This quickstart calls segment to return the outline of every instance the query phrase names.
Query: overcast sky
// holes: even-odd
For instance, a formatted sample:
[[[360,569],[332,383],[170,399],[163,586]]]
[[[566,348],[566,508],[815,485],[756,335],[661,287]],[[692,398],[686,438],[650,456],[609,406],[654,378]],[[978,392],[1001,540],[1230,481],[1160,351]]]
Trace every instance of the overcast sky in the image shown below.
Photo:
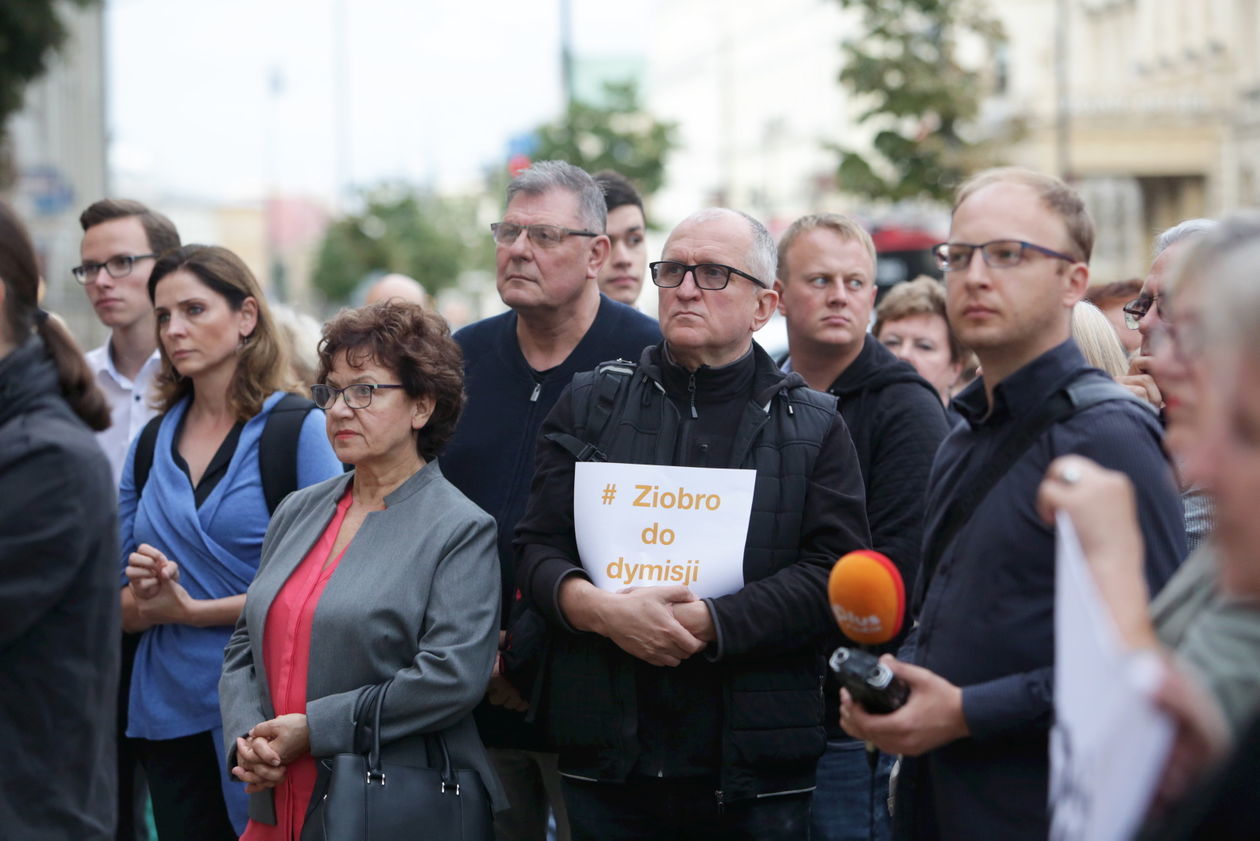
[[[509,139],[560,112],[559,0],[411,0],[108,0],[106,7],[110,158],[120,186],[136,186],[146,193],[234,200],[259,198],[271,184],[288,191],[333,198],[339,184],[338,145],[348,148],[346,176],[360,186],[395,177],[449,187],[474,181],[485,165],[502,160]],[[658,0],[628,6],[592,0],[571,0],[575,52],[581,55],[645,53]],[[338,97],[338,37],[345,51],[344,97]],[[344,122],[348,129],[339,141],[337,126]]]

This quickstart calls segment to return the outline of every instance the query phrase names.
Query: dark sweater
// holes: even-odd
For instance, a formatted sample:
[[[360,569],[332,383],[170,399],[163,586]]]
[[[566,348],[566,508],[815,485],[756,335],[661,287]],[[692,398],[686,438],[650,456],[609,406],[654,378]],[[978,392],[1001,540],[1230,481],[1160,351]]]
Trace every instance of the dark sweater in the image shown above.
[[[503,594],[501,626],[507,628],[516,591],[516,567],[512,543],[516,525],[524,510],[534,473],[538,433],[541,424],[575,373],[593,369],[598,363],[618,358],[637,360],[643,348],[661,341],[658,323],[638,311],[601,295],[599,310],[589,330],[563,363],[543,372],[533,371],[522,354],[517,337],[517,314],[512,311],[467,326],[453,335],[465,354],[465,387],[467,401],[454,436],[441,454],[442,471],[449,481],[496,519]],[[534,737],[522,742],[518,737],[526,731],[522,714],[483,704],[477,719],[486,744],[497,747],[537,747],[540,743]]]
[[[937,449],[948,432],[947,415],[936,391],[909,364],[898,359],[879,342],[868,336],[860,353],[827,390],[838,397],[838,408],[852,435],[864,481],[867,515],[872,537],[872,548],[888,556],[900,571],[908,594],[912,588],[918,571],[927,481]],[[829,739],[847,738],[839,726],[839,685],[829,673],[826,695],[826,723]],[[845,644],[838,628],[828,647]],[[897,639],[879,650],[895,651]],[[908,616],[902,629],[911,625]]]

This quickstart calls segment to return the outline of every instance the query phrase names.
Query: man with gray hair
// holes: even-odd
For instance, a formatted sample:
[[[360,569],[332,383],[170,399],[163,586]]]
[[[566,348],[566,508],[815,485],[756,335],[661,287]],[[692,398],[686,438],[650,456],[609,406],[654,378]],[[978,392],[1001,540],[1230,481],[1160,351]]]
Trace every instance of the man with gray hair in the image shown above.
[[[1196,399],[1196,392],[1153,364],[1154,358],[1150,344],[1153,337],[1169,329],[1164,317],[1165,308],[1162,303],[1166,294],[1166,280],[1188,246],[1219,226],[1215,219],[1191,218],[1172,226],[1157,237],[1153,249],[1155,257],[1138,297],[1123,307],[1126,326],[1139,332],[1143,338],[1138,351],[1131,360],[1128,375],[1117,378],[1118,382],[1152,405],[1165,423],[1179,412],[1190,412],[1195,408],[1186,404]],[[1198,548],[1211,532],[1211,500],[1203,490],[1183,483],[1181,494],[1187,543],[1190,550]]]
[[[1169,228],[1156,237],[1153,249],[1154,260],[1137,298],[1123,306],[1126,327],[1141,333],[1142,339],[1138,352],[1131,359],[1129,374],[1117,380],[1139,397],[1151,403],[1156,409],[1163,410],[1165,401],[1160,385],[1151,369],[1150,337],[1164,323],[1161,317],[1164,279],[1186,245],[1202,234],[1213,229],[1217,224],[1213,219],[1193,218],[1181,222]]]
[[[659,315],[664,341],[640,353],[637,364],[619,361],[576,376],[543,425],[536,482],[517,532],[521,592],[545,616],[550,631],[540,713],[558,746],[565,798],[574,839],[794,839],[807,837],[816,762],[826,744],[820,690],[824,670],[819,639],[834,624],[827,607],[826,580],[836,558],[869,544],[862,479],[853,445],[833,396],[810,390],[798,374],[783,371],[751,338],[776,309],[774,242],[762,224],[740,212],[712,208],[690,216],[675,228],[649,273],[659,289]],[[595,585],[602,560],[579,555],[574,484],[578,461],[755,471],[749,520],[735,519],[739,583],[699,598],[690,586],[649,577],[652,586]],[[635,547],[615,545],[600,529],[593,535],[612,557]],[[700,474],[676,472],[670,480],[700,481]]]
[[[545,161],[522,172],[509,184],[504,219],[490,226],[496,243],[497,290],[510,311],[462,328],[454,337],[464,350],[466,403],[455,435],[440,457],[443,474],[472,500],[497,519],[502,582],[501,656],[476,717],[479,729],[511,802],[511,809],[496,815],[496,837],[502,841],[544,841],[549,802],[561,841],[569,837],[555,760],[528,711],[535,659],[531,656],[542,620],[518,601],[513,536],[533,480],[539,427],[573,375],[614,357],[636,358],[642,348],[659,340],[660,332],[651,318],[600,294],[595,280],[609,252],[604,195],[588,173],[563,161]]]

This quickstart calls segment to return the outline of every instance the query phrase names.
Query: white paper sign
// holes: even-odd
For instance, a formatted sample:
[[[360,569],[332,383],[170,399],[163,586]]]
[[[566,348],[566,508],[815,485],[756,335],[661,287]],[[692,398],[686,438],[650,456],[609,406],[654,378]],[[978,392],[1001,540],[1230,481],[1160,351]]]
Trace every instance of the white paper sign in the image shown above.
[[[595,585],[610,592],[638,586],[685,585],[699,598],[722,596],[743,588],[743,559],[756,471],[614,463],[579,462],[576,466],[574,486],[574,514],[577,543],[582,564]]]
[[[1146,813],[1172,740],[1172,724],[1150,699],[1163,675],[1163,665],[1152,651],[1134,652],[1125,648],[1107,608],[1100,597],[1070,519],[1061,512],[1057,521],[1055,709],[1056,722],[1051,737],[1051,841],[1119,841],[1133,837]]]

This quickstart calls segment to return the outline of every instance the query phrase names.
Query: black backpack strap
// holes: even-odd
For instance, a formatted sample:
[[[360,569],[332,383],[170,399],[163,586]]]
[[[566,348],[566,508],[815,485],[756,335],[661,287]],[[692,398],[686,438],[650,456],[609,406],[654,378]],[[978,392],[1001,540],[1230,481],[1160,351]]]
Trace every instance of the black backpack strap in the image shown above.
[[[1054,394],[1024,420],[987,462],[984,468],[964,490],[954,498],[941,520],[943,526],[934,533],[924,554],[921,569],[917,578],[912,603],[912,612],[916,617],[926,595],[928,586],[943,553],[995,485],[1009,469],[1051,426],[1097,404],[1114,400],[1131,400],[1150,409],[1149,405],[1113,381],[1089,373],[1075,379]]]
[[[614,361],[601,363],[592,374],[594,378],[589,400],[582,406],[575,406],[576,431],[583,437],[562,433],[548,433],[545,438],[566,450],[579,462],[589,461],[602,462],[608,460],[596,442],[602,442],[602,438],[622,390],[630,381],[637,369],[633,363],[620,359]]]
[[[263,491],[269,513],[273,513],[283,499],[298,487],[297,458],[301,428],[308,414],[316,406],[313,402],[300,395],[288,393],[277,402],[267,417],[260,439],[259,452],[259,464]]]
[[[140,496],[146,483],[153,464],[157,439],[163,415],[159,414],[148,421],[139,435],[133,462],[133,481],[137,498]]]

